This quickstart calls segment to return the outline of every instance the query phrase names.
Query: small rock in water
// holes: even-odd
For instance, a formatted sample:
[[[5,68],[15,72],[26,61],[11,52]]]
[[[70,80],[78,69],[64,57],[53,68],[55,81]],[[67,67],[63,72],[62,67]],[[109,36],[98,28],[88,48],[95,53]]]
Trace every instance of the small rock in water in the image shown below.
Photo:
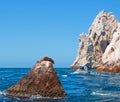
[[[9,88],[3,91],[6,93],[6,94],[14,97],[29,98],[33,96],[37,96],[53,98],[61,98],[66,96],[66,94],[63,88],[55,71],[53,67],[54,62],[51,58],[47,57],[42,58],[39,62],[38,60],[32,70],[30,70],[30,72],[26,75],[16,84]]]

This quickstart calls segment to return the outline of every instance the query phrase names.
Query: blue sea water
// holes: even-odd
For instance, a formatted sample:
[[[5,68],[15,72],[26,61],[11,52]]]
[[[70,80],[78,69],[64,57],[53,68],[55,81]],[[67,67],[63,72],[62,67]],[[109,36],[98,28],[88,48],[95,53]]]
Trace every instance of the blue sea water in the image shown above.
[[[26,100],[15,98],[9,97],[4,95],[2,91],[6,89],[14,84],[26,74],[30,71],[30,68],[0,68],[0,102],[116,102],[120,101],[120,74],[104,73],[98,73],[94,71],[94,70],[89,73],[74,73],[74,70],[70,70],[67,68],[55,68],[56,71],[59,77],[63,87],[65,90],[67,94],[67,95],[65,98],[61,99],[39,99],[31,98]]]

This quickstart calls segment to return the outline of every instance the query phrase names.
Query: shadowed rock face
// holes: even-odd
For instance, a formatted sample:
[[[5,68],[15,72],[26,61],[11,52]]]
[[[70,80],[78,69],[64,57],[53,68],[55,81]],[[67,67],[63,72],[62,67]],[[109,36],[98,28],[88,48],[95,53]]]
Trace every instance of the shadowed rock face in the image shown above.
[[[5,93],[11,96],[17,97],[21,97],[28,98],[35,95],[42,97],[48,97],[52,98],[57,97],[55,98],[65,97],[66,95],[66,94],[63,89],[58,77],[54,69],[52,64],[55,62],[50,58],[48,57],[46,57],[42,58],[39,62],[38,60],[32,70],[30,70],[30,72],[26,75],[16,84],[6,90],[4,90]]]
[[[104,53],[106,48],[110,43],[112,39],[114,32],[117,30],[119,22],[116,20],[115,16],[111,13],[106,13],[105,11],[101,11],[96,17],[97,18],[95,18],[93,23],[89,29],[88,34],[83,33],[81,34],[80,35],[79,45],[78,52],[76,59],[72,65],[71,68],[75,68],[81,65],[85,65],[86,63],[90,63],[90,65],[94,68],[95,68],[101,65],[102,63],[102,56]]]

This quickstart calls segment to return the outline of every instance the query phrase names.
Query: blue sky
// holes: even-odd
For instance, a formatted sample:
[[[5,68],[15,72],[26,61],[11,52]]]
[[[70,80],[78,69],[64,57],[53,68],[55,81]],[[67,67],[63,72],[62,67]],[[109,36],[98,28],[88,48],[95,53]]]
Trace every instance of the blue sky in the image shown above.
[[[108,12],[113,12],[118,20],[120,19],[120,1],[118,0],[63,0],[0,0],[0,67],[32,67],[37,60],[44,56],[48,56],[54,59],[55,61],[55,67],[68,67],[72,64],[76,57],[78,48],[78,42],[80,33],[85,32],[87,33],[89,28],[97,14],[103,9],[107,11]]]

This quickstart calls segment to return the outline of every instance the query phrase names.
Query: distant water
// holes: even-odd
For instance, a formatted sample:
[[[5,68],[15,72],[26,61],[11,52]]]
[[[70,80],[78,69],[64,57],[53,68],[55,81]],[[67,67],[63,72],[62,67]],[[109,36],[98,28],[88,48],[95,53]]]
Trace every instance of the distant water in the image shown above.
[[[13,85],[14,84],[27,73],[30,69],[31,68],[0,68],[0,102],[111,102],[120,101],[120,74],[102,73],[96,73],[95,71],[91,71],[91,73],[74,73],[74,71],[66,68],[57,68],[55,69],[65,90],[67,94],[67,97],[63,99],[39,99],[31,98],[27,100],[23,100],[17,99],[10,97],[5,96],[2,92],[5,89]]]

